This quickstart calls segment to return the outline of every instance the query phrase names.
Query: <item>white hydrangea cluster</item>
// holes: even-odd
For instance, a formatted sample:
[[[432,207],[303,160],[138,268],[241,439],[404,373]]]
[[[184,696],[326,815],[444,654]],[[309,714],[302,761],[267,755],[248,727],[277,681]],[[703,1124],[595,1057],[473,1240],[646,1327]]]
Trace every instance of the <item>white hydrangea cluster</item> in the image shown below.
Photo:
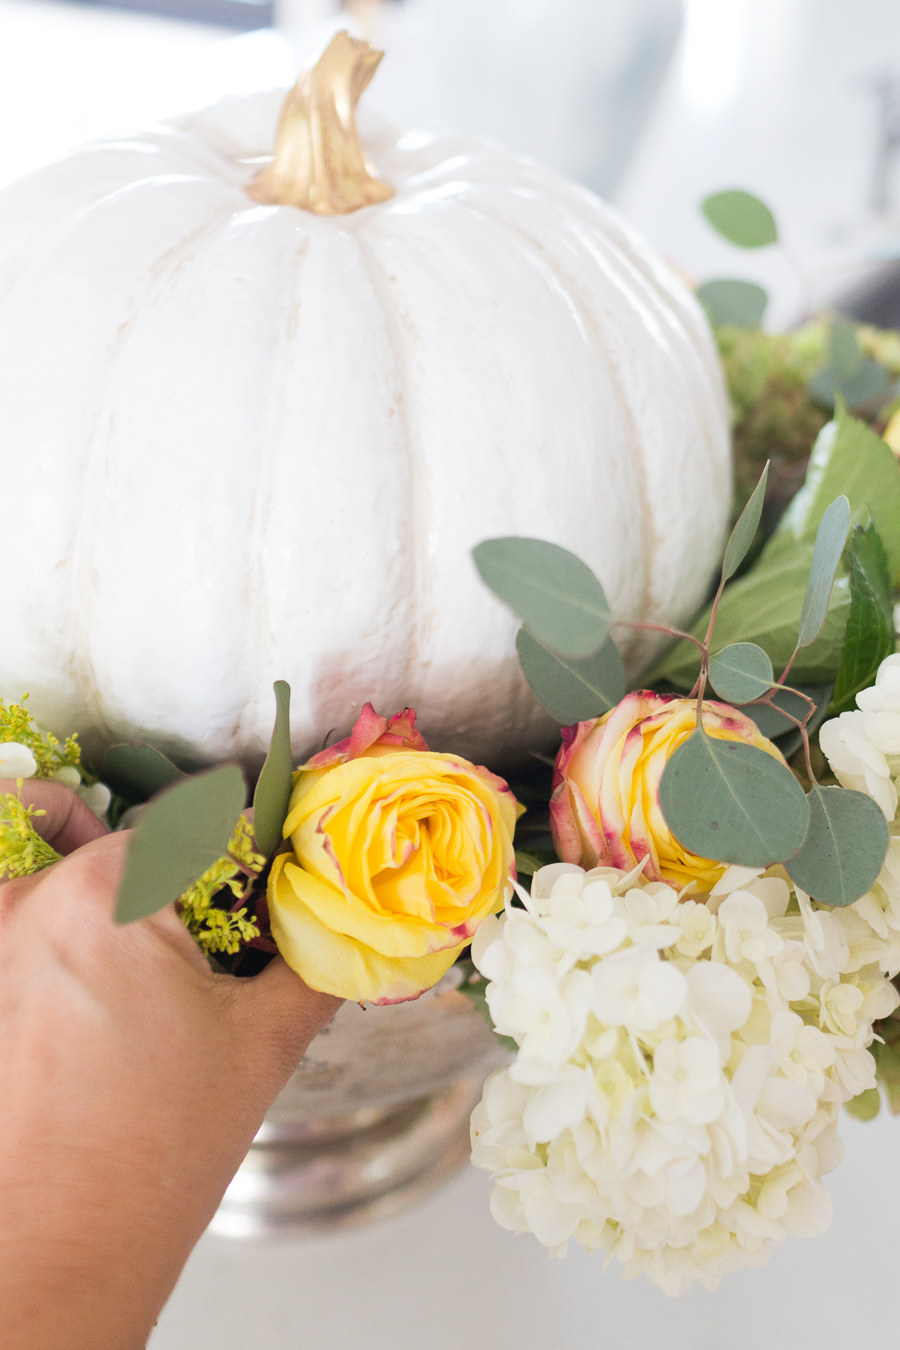
[[[102,818],[109,807],[111,796],[109,788],[102,783],[84,784],[77,768],[71,765],[62,765],[53,775],[54,779],[73,789],[97,816]],[[34,776],[38,767],[35,757],[29,746],[16,741],[0,742],[0,779],[26,779]]]
[[[819,733],[820,746],[840,783],[872,797],[882,809],[889,823],[895,819],[898,802],[897,780],[900,775],[900,653],[886,658],[878,668],[875,685],[859,692],[856,697],[858,710],[845,712],[824,724]]]
[[[854,905],[890,951],[883,968],[894,973],[900,968],[900,822],[897,818],[898,792],[897,783],[900,778],[900,653],[887,657],[879,666],[875,685],[859,692],[856,697],[859,711],[846,712],[823,724],[819,734],[820,746],[838,780],[843,786],[860,791],[874,799],[883,810],[888,821],[891,837],[883,866],[872,891]]]
[[[832,1205],[820,1178],[841,1160],[836,1118],[842,1103],[875,1084],[871,1023],[892,1013],[900,999],[888,979],[900,966],[900,862],[896,898],[879,888],[846,909],[823,909],[791,887],[782,869],[730,868],[708,896],[642,881],[640,873],[560,864],[536,872],[530,896],[517,887],[525,909],[514,906],[482,923],[473,942],[473,962],[488,980],[487,1001],[496,1029],[519,1045],[515,1063],[492,1074],[472,1118],[473,1162],[495,1175],[491,1212],[502,1227],[530,1232],[561,1256],[570,1237],[623,1263],[626,1279],[644,1272],[670,1295],[685,1292],[696,1279],[712,1290],[725,1272],[765,1262],[772,1248],[791,1235],[817,1235],[829,1225]]]

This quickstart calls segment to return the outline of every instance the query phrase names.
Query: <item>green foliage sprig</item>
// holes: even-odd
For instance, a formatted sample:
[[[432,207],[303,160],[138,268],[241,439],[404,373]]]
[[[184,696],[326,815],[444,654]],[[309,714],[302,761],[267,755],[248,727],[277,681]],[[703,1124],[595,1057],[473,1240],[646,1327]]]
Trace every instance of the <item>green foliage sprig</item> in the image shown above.
[[[128,800],[149,800],[138,819],[117,900],[116,922],[125,923],[145,918],[174,901],[188,930],[206,953],[232,956],[249,943],[274,951],[259,922],[268,867],[281,839],[292,786],[290,735],[290,686],[281,680],[275,683],[276,715],[269,752],[259,777],[253,800],[253,824],[244,812],[247,791],[239,767],[231,765],[187,776],[153,746],[121,745],[109,748],[103,770]]]
[[[52,733],[40,731],[36,726],[30,710],[25,706],[28,698],[25,693],[20,704],[7,704],[0,698],[0,743],[16,742],[25,746],[31,751],[37,766],[34,776],[43,779],[52,778],[63,767],[76,769],[81,777],[91,777],[83,772],[81,761],[81,750],[77,735],[70,736],[62,744]]]
[[[254,848],[253,829],[243,814],[236,826],[228,847],[228,853],[219,859],[179,897],[178,907],[182,920],[201,948],[208,954],[225,953],[234,956],[242,945],[260,936],[260,929],[248,913],[245,902],[249,897],[253,884],[265,865],[266,858]],[[226,908],[218,902],[226,889],[235,902]]]
[[[691,652],[697,729],[670,757],[660,781],[659,804],[670,830],[690,852],[718,861],[756,867],[782,863],[796,885],[824,904],[844,906],[863,896],[877,878],[888,847],[888,830],[880,807],[863,793],[818,784],[810,753],[809,726],[822,707],[806,690],[788,685],[786,679],[825,627],[851,527],[856,522],[846,567],[856,579],[856,608],[850,581],[844,603],[854,615],[854,652],[843,656],[840,644],[829,677],[840,676],[842,699],[867,678],[885,643],[886,578],[890,565],[900,566],[900,512],[893,514],[900,488],[900,475],[887,447],[891,475],[879,473],[880,453],[865,439],[873,434],[842,412],[813,463],[806,485],[773,548],[779,567],[805,573],[802,589],[792,575],[790,601],[778,618],[782,674],[775,679],[771,652],[744,635],[711,652],[717,620],[746,578],[725,590],[749,554],[761,519],[768,471],[764,470],[726,544],[718,588],[709,609],[689,634],[661,625],[614,619],[600,583],[586,565],[560,546],[530,539],[504,538],[482,542],[473,555],[485,583],[525,621],[516,641],[522,669],[536,698],[551,715],[578,713],[571,720],[588,720],[609,711],[626,693],[621,664],[609,659],[610,630],[616,625],[667,632]],[[703,701],[708,686],[724,701],[795,727],[803,747],[809,793],[785,764],[749,743],[711,738],[703,725]],[[764,555],[758,564],[772,576],[773,561]],[[883,544],[876,526],[883,518],[889,539]],[[837,480],[848,489],[834,496]],[[882,486],[889,500],[877,499]]]
[[[900,571],[900,471],[889,446],[869,428],[839,407],[837,417],[822,430],[815,444],[804,484],[748,572],[736,578],[722,596],[717,613],[717,636],[722,645],[752,643],[764,649],[775,668],[784,668],[793,655],[818,528],[830,503],[841,493],[849,500],[852,526],[870,527],[883,546],[888,585],[892,590]],[[840,562],[825,621],[818,638],[795,655],[791,669],[794,681],[804,690],[834,683],[845,660],[838,711],[851,696],[850,684],[869,673],[855,667],[855,655],[864,627],[872,642],[871,656],[892,650],[892,625],[888,614],[889,598],[874,560],[875,544],[861,549],[857,541],[855,640],[848,646],[848,624],[853,602],[853,543]],[[690,641],[675,642],[649,674],[650,683],[663,679],[678,689],[691,689],[700,669],[696,643],[707,630],[712,606],[707,606],[689,630]],[[879,599],[870,606],[862,597],[868,588]],[[876,638],[873,623],[881,629]]]
[[[61,856],[41,837],[32,824],[34,818],[42,816],[47,812],[23,803],[19,795],[8,793],[0,796],[0,879],[5,880],[31,875],[55,863]],[[19,779],[18,785],[20,792],[23,780]]]

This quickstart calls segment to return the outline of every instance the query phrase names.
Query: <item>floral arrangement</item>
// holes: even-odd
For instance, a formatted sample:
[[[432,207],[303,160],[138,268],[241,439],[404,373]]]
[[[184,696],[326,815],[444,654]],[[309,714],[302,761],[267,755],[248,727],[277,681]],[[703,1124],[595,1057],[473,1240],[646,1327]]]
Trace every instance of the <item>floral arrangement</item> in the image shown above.
[[[414,1000],[459,962],[462,991],[485,1013],[511,1057],[488,1081],[472,1120],[473,1161],[494,1176],[492,1211],[504,1228],[531,1233],[558,1255],[571,1238],[674,1294],[762,1260],[788,1236],[821,1233],[832,1212],[822,1177],[840,1161],[839,1109],[870,1118],[885,1093],[900,1111],[900,830],[895,830],[900,772],[900,672],[892,610],[900,571],[900,468],[888,441],[897,345],[834,325],[786,338],[766,370],[785,357],[794,390],[778,415],[798,443],[748,480],[767,435],[746,398],[739,440],[737,515],[715,591],[688,631],[636,622],[660,638],[656,666],[631,690],[612,634],[632,622],[612,614],[599,579],[565,547],[529,538],[487,539],[473,551],[482,579],[522,621],[515,648],[533,695],[562,729],[551,782],[511,781],[453,754],[430,751],[409,708],[385,718],[368,703],[347,736],[293,765],[288,685],[278,680],[272,744],[252,794],[235,764],[188,774],[150,744],[111,745],[97,764],[86,763],[75,736],[62,743],[36,726],[24,703],[0,707],[0,773],[19,787],[0,798],[0,876],[24,876],[56,862],[21,793],[26,778],[53,778],[75,789],[98,814],[133,831],[116,916],[129,923],[172,903],[211,962],[238,975],[252,974],[277,951],[312,988],[375,1005]],[[762,351],[760,300],[749,283],[719,282],[701,289],[731,371],[736,410],[752,342]],[[777,242],[773,216],[757,199],[735,192],[707,202],[707,217],[728,236],[751,247]]]
[[[495,1175],[491,1209],[499,1224],[515,1232],[529,1231],[558,1254],[570,1238],[622,1262],[626,1279],[643,1273],[670,1294],[683,1293],[696,1279],[712,1290],[727,1271],[760,1264],[786,1236],[819,1234],[831,1220],[831,1204],[820,1177],[839,1163],[842,1150],[836,1127],[840,1104],[875,1086],[875,1063],[868,1051],[874,1020],[891,1015],[900,997],[884,974],[900,966],[899,938],[874,895],[845,909],[824,910],[793,884],[782,869],[728,868],[707,892],[644,880],[641,871],[558,863],[538,870],[521,904],[481,924],[473,948],[474,963],[488,980],[487,1003],[497,1030],[517,1041],[516,1060],[490,1077],[472,1123],[473,1161]]]

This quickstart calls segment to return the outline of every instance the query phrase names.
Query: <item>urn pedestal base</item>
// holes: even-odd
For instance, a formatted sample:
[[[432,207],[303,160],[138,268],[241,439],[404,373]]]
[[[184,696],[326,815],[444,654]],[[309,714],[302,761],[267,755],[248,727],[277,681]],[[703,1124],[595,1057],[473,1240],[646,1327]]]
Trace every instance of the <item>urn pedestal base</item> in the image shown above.
[[[324,1120],[296,1140],[267,1143],[258,1138],[233,1180],[209,1229],[213,1234],[236,1238],[301,1235],[351,1227],[388,1216],[413,1204],[451,1177],[469,1156],[469,1117],[481,1094],[482,1076],[460,1079],[440,1093],[411,1102],[400,1108]]]
[[[504,1060],[504,1052],[478,1012],[457,990],[460,974],[454,967],[435,989],[411,1003],[376,1008],[346,1003],[315,1040],[268,1114],[210,1226],[211,1233],[236,1238],[297,1235],[354,1226],[395,1212],[418,1200],[451,1176],[469,1155],[469,1120],[487,1074]]]

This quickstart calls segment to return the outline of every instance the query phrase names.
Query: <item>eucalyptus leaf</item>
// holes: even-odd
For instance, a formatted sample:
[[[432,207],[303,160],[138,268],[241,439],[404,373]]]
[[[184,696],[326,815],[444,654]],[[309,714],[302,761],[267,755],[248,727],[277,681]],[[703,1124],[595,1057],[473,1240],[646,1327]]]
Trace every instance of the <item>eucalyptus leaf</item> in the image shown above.
[[[715,628],[716,640],[724,646],[739,642],[754,642],[766,651],[776,668],[782,669],[795,651],[798,624],[812,560],[813,545],[803,543],[771,556],[767,549],[753,569],[726,588],[720,601]],[[849,607],[849,578],[841,575],[835,584],[825,626],[816,642],[802,652],[792,668],[792,677],[798,685],[831,683],[838,669]],[[700,662],[696,646],[682,639],[671,646],[647,677],[649,685],[664,678],[679,688],[690,689],[698,675]],[[702,640],[707,628],[710,611],[708,605],[689,630]]]
[[[768,866],[794,855],[805,838],[810,813],[805,796],[794,775],[776,758],[762,750],[742,742],[717,739],[697,730],[670,757],[659,784],[659,805],[670,830],[685,848],[701,857],[752,867]]]
[[[773,213],[759,198],[743,190],[728,190],[711,195],[704,200],[701,207],[703,214],[716,231],[735,245],[750,249],[762,247],[778,242],[778,232]]]
[[[814,445],[804,485],[791,502],[765,552],[769,559],[797,543],[813,541],[825,510],[838,495],[846,495],[850,503],[853,523],[867,524],[871,517],[886,549],[890,578],[896,579],[900,570],[900,468],[889,446],[870,428],[841,409],[834,420],[823,428]]]
[[[715,692],[727,702],[740,705],[764,696],[774,684],[774,674],[771,660],[763,649],[752,643],[737,643],[725,648],[709,659],[709,678]]]
[[[888,826],[881,808],[868,796],[851,788],[815,786],[809,794],[810,821],[806,837],[800,850],[786,862],[786,869],[793,882],[818,902],[833,906],[846,906],[858,899],[870,889],[882,867],[889,842]]]
[[[516,640],[516,648],[522,671],[536,699],[550,716],[565,726],[596,717],[608,711],[625,696],[626,682],[621,656],[615,644],[610,637],[597,652],[586,658],[576,659],[557,656],[535,638],[524,626],[519,630]]]
[[[828,408],[834,408],[840,396],[850,408],[861,408],[879,399],[887,398],[890,388],[890,380],[886,371],[876,360],[866,358],[851,377],[839,377],[832,366],[824,367],[813,375],[808,382],[808,388],[815,401]]]
[[[865,530],[858,524],[853,530],[850,553],[850,609],[841,658],[829,711],[835,713],[855,708],[855,696],[862,689],[872,685],[881,662],[894,651],[895,637],[887,559],[883,544],[874,526],[870,524]]]
[[[550,542],[530,538],[506,537],[483,541],[473,551],[475,562],[484,581],[522,620],[538,641],[562,657],[587,658],[600,648],[609,633],[611,614],[603,588],[588,566],[568,550]]]
[[[816,638],[824,625],[836,573],[849,531],[851,514],[848,498],[842,495],[832,502],[823,515],[817,532],[807,588],[804,596],[799,625],[798,648],[808,647]]]
[[[863,354],[859,344],[855,328],[845,320],[835,316],[830,325],[828,341],[829,362],[835,377],[840,381],[852,379],[858,372],[863,362]]]
[[[105,752],[99,776],[119,797],[136,804],[145,801],[167,786],[187,776],[163,754],[152,746],[142,743],[121,743],[110,746]]]
[[[246,792],[241,770],[233,764],[185,778],[163,790],[146,808],[134,829],[117,900],[116,922],[122,924],[145,918],[178,899],[210,866],[226,853],[231,836],[245,804]]]
[[[256,849],[267,858],[271,856],[282,840],[282,828],[287,815],[293,782],[290,725],[290,686],[284,681],[275,681],[276,717],[268,753],[256,786],[253,802],[253,830]]]
[[[722,576],[725,581],[730,579],[743,561],[753,542],[758,528],[764,503],[769,468],[768,461],[763,469],[761,476],[732,531],[726,546],[722,568]]]
[[[765,289],[755,283],[739,279],[722,279],[708,280],[697,288],[696,294],[707,313],[712,324],[716,326],[727,325],[744,328],[759,328],[770,298]]]

